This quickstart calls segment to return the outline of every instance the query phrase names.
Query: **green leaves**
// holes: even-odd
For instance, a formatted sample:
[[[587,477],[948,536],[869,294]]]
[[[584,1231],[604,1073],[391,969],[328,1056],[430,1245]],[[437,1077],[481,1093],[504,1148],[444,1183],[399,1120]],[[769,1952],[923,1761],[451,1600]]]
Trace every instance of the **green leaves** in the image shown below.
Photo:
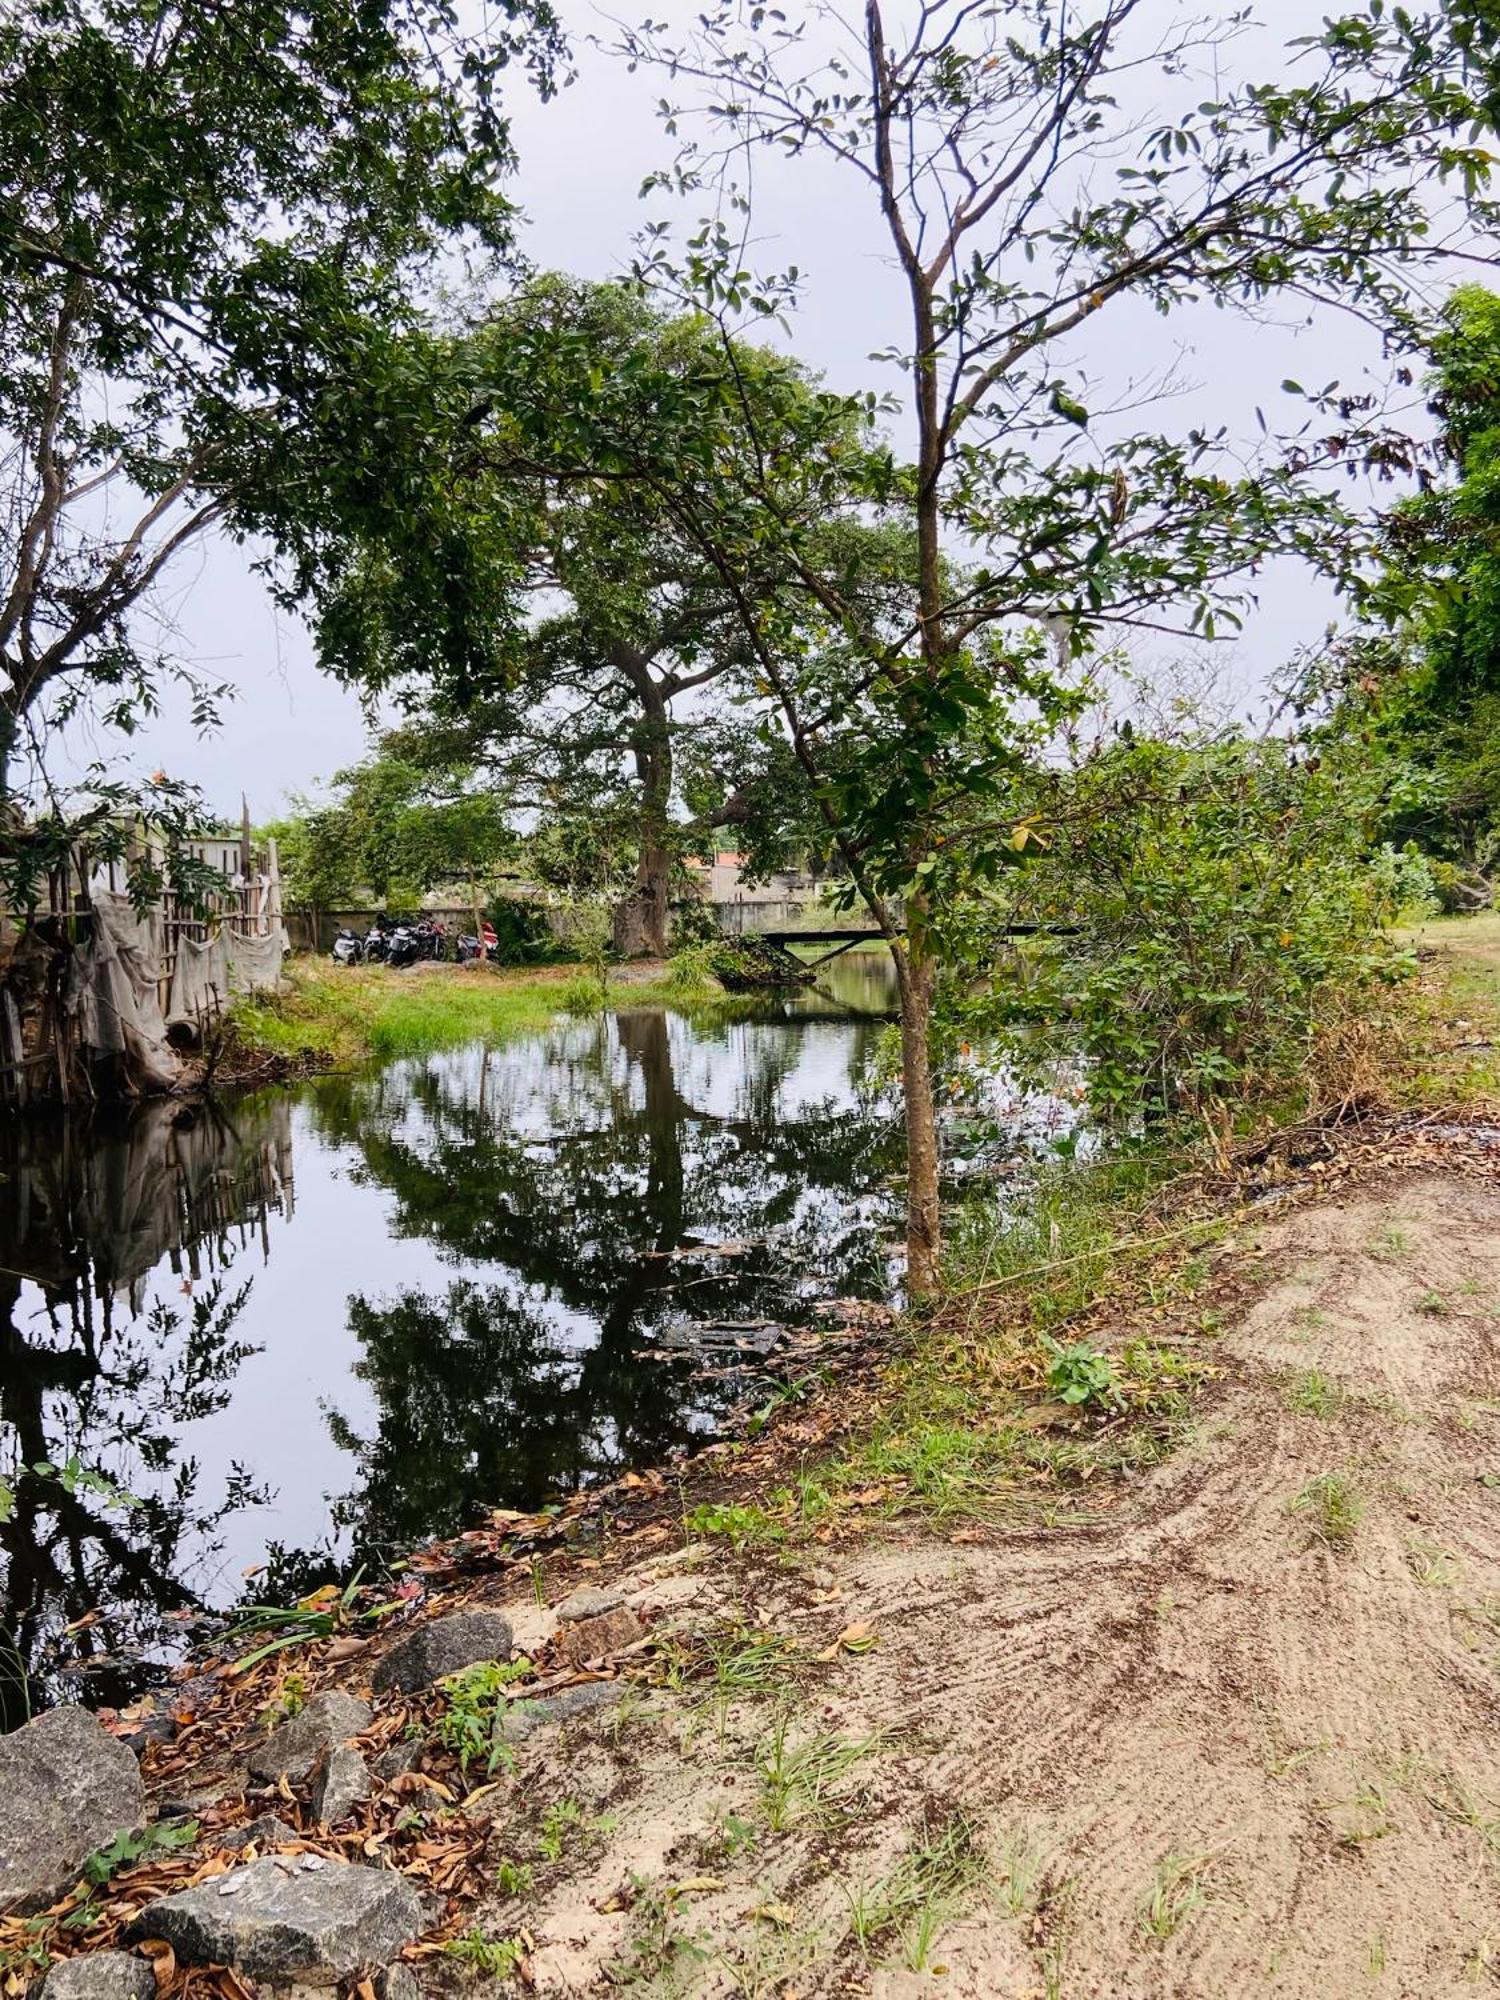
[[[1049,1335],[1042,1334],[1042,1345],[1048,1356],[1047,1381],[1049,1392],[1061,1402],[1073,1406],[1095,1405],[1103,1409],[1117,1409],[1123,1404],[1123,1398],[1117,1372],[1111,1360],[1085,1341],[1064,1346]]]
[[[1362,749],[1304,758],[1293,745],[1186,733],[1179,741],[1138,735],[1029,781],[1047,843],[1011,881],[1011,894],[943,935],[954,960],[953,1029],[1041,1077],[1072,1064],[1095,1120],[1120,1132],[1179,1117],[1216,1116],[1218,1106],[1306,1088],[1326,1022],[1337,1030],[1377,1000],[1382,980],[1399,972],[1399,959],[1382,934],[1400,899],[1401,884],[1368,850],[1369,816],[1385,790],[1386,772]],[[1057,928],[1026,953],[1023,984],[990,969],[1008,964],[998,927],[1021,918]]]
[[[103,1888],[121,1871],[194,1845],[200,1830],[197,1819],[154,1822],[138,1833],[124,1832],[85,1858],[82,1870],[83,1880],[93,1888]]]
[[[352,11],[340,0],[238,0],[229,10],[170,0],[25,0],[0,19],[0,399],[10,444],[0,487],[8,528],[0,543],[0,782],[34,711],[56,722],[85,705],[128,732],[181,664],[135,629],[134,606],[180,550],[214,528],[267,539],[284,563],[276,579],[294,601],[323,579],[323,539],[336,516],[402,507],[414,534],[412,568],[436,599],[435,570],[460,599],[466,591],[461,541],[439,533],[414,440],[426,432],[432,381],[402,346],[423,331],[433,261],[457,248],[491,258],[509,252],[512,214],[497,185],[512,156],[494,85],[501,66],[525,65],[545,91],[561,48],[549,0],[515,0],[488,18],[482,43],[464,33],[448,0],[375,0]]]

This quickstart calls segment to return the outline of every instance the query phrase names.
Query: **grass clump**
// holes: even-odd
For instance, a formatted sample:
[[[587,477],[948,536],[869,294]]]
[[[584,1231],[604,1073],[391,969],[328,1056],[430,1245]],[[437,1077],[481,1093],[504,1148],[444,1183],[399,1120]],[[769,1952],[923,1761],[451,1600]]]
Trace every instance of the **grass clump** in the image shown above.
[[[1211,1857],[1169,1850],[1156,1867],[1139,1915],[1140,1929],[1149,1938],[1162,1943],[1176,1935],[1184,1926],[1208,1907],[1210,1900],[1206,1877],[1212,1864]]]
[[[1309,1369],[1294,1376],[1287,1385],[1286,1394],[1287,1407],[1294,1412],[1324,1420],[1335,1418],[1342,1408],[1344,1399],[1342,1389],[1319,1370]]]
[[[761,1783],[761,1806],[771,1832],[780,1833],[794,1820],[805,1817],[824,1818],[837,1809],[837,1795],[852,1768],[879,1747],[882,1739],[877,1735],[854,1739],[821,1732],[793,1742],[789,1717],[782,1715],[755,1753],[755,1767]]]
[[[1332,1471],[1310,1480],[1289,1502],[1289,1512],[1306,1520],[1313,1538],[1332,1548],[1345,1548],[1351,1543],[1364,1515],[1366,1502],[1354,1483],[1344,1472]]]
[[[955,1812],[936,1828],[925,1828],[887,1875],[849,1891],[852,1936],[866,1958],[894,1933],[900,1933],[903,1961],[911,1972],[925,1971],[940,1932],[989,1878],[989,1867],[974,1824],[963,1812]]]

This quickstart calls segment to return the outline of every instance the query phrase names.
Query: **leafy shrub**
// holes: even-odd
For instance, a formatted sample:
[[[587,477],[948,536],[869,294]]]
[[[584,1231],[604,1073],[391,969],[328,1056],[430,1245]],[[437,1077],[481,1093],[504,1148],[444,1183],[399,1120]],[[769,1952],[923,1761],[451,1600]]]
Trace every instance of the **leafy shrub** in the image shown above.
[[[529,965],[570,960],[576,956],[555,934],[545,905],[538,902],[511,898],[497,898],[491,902],[486,914],[496,934],[495,962],[506,965]]]
[[[467,1932],[446,1941],[441,1948],[443,1953],[487,1978],[508,1979],[515,1973],[526,1957],[526,1945],[521,1938],[492,1938],[476,1925]]]
[[[512,1663],[484,1662],[458,1672],[440,1684],[446,1707],[433,1728],[437,1742],[454,1754],[465,1776],[473,1764],[482,1763],[487,1775],[514,1758],[504,1736],[504,1725],[513,1705],[508,1691],[511,1684],[531,1672],[530,1661],[523,1659]]]
[[[1059,1400],[1068,1405],[1093,1405],[1110,1408],[1119,1407],[1122,1397],[1117,1373],[1111,1359],[1084,1341],[1066,1346],[1043,1334],[1043,1345],[1050,1358],[1047,1373],[1048,1390]]]
[[[194,1819],[155,1822],[138,1833],[122,1832],[106,1845],[92,1852],[84,1861],[82,1872],[85,1881],[94,1887],[103,1887],[120,1871],[193,1845],[199,1835],[199,1822]]]
[[[695,891],[673,901],[671,905],[671,940],[674,953],[697,946],[714,944],[722,935],[715,909],[706,896]]]
[[[1232,1101],[1310,1089],[1321,1044],[1367,1010],[1377,990],[1410,967],[1384,933],[1410,886],[1406,874],[1367,842],[1379,788],[1375,775],[1325,758],[1300,759],[1291,744],[1230,739],[1201,744],[1125,741],[1046,781],[1037,856],[1015,876],[1013,893],[961,944],[965,978],[983,983],[950,1003],[950,1035],[985,1042],[1023,1070],[1079,1058],[1094,1118],[1117,1127],[1183,1114],[1216,1118]],[[1017,953],[999,930],[1019,916],[1059,928]]]
[[[686,1517],[685,1525],[690,1535],[724,1537],[737,1549],[756,1544],[783,1539],[785,1531],[758,1506],[735,1503],[706,1503],[694,1508]]]

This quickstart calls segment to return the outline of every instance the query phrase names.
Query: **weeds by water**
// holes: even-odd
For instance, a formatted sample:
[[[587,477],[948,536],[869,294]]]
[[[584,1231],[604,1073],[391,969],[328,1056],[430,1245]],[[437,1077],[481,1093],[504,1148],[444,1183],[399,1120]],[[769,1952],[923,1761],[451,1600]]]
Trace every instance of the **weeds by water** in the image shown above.
[[[330,968],[308,957],[293,965],[290,992],[238,1002],[232,1018],[243,1041],[289,1059],[311,1050],[341,1065],[411,1056],[460,1044],[541,1030],[569,1008],[591,1014],[603,1006],[723,1005],[722,996],[669,975],[653,982],[572,982],[549,970],[507,971],[477,967],[397,970],[381,967]]]
[[[1183,1160],[1162,1148],[1082,1165],[1061,1162],[1041,1169],[1023,1197],[1001,1210],[989,1188],[963,1205],[953,1223],[948,1260],[951,1288],[896,1369],[894,1390],[865,1439],[836,1469],[835,1486],[887,1490],[891,1505],[938,1521],[1066,1510],[1071,1495],[1100,1473],[1148,1468],[1186,1436],[1191,1392],[1204,1378],[1208,1362],[1197,1346],[1212,1341],[1216,1322],[1192,1305],[1209,1278],[1201,1245],[1223,1225],[1207,1219],[1166,1230],[1152,1215],[1152,1201]],[[1106,1344],[1093,1329],[1092,1309],[1125,1293],[1154,1309],[1182,1307],[1193,1329],[1186,1339],[1132,1338]],[[1158,1244],[1158,1252],[1121,1264],[1121,1240]]]

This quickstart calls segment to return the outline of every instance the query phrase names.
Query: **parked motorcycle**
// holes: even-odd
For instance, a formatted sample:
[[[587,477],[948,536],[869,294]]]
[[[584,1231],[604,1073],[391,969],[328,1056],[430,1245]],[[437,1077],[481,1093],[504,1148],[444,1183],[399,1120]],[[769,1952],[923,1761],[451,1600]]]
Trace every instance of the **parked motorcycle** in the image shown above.
[[[498,939],[494,929],[487,921],[483,926],[483,948],[479,937],[471,933],[460,934],[456,941],[456,956],[460,963],[476,962],[482,957],[492,962],[498,961]]]
[[[444,961],[448,955],[448,942],[446,926],[438,919],[424,919],[414,928],[419,957],[436,962]]]
[[[395,927],[389,935],[386,961],[392,968],[413,964],[420,955],[418,936],[414,927],[402,924]]]
[[[342,965],[358,965],[364,954],[364,941],[351,929],[341,926],[334,941],[331,952],[332,962]]]

